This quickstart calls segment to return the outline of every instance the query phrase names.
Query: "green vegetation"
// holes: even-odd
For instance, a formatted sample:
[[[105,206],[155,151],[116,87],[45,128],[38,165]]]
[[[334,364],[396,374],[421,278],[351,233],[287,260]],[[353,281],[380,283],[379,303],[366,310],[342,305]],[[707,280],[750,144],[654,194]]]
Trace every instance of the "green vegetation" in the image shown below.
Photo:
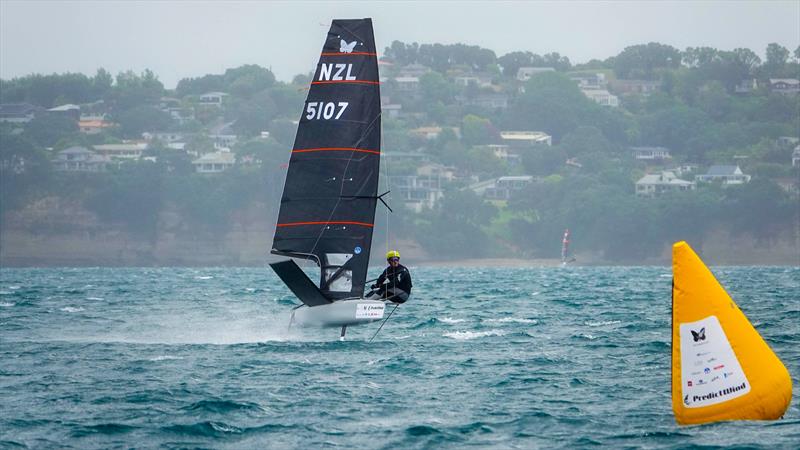
[[[394,204],[393,232],[415,240],[436,257],[526,256],[557,257],[564,227],[573,231],[573,248],[620,262],[658,256],[671,241],[687,238],[697,245],[718,229],[768,242],[798,225],[798,169],[790,164],[795,144],[781,137],[800,137],[800,96],[774,91],[769,79],[800,78],[800,48],[792,52],[774,43],[767,47],[764,61],[750,49],[721,50],[705,47],[678,49],[657,43],[630,46],[614,57],[577,64],[557,53],[512,52],[498,57],[493,51],[475,46],[393,42],[384,52],[382,96],[401,107],[401,115],[383,118],[384,150],[416,157],[391,159],[390,175],[414,175],[422,161],[443,164],[459,175],[441,186],[444,195],[433,207],[414,213]],[[297,75],[291,84],[277,81],[271,71],[253,64],[226,70],[224,74],[182,79],[174,90],[165,89],[154,72],[123,72],[114,77],[101,68],[91,77],[82,74],[36,75],[0,81],[0,103],[27,103],[40,108],[34,119],[24,124],[0,123],[0,215],[20,209],[43,197],[61,197],[80,202],[106,223],[123,226],[148,238],[156,236],[163,211],[179,210],[187,233],[195,229],[225,231],[238,212],[259,201],[275,214],[297,119],[307,92],[308,75]],[[116,143],[164,132],[181,134],[186,147],[177,151],[155,137],[140,160],[118,160],[99,173],[56,171],[52,162],[61,149]],[[636,197],[633,184],[645,174],[692,164],[696,170],[678,175],[688,181],[711,165],[736,164],[753,179],[741,185],[698,184],[697,189],[648,197]],[[232,149],[238,164],[219,174],[196,174],[190,161],[215,150],[213,134],[227,125],[238,138]],[[506,175],[533,175],[537,179],[501,202],[490,202],[467,186]],[[519,159],[499,159],[491,146],[502,143],[502,130],[539,131],[552,136],[552,145],[538,144],[517,151]],[[101,116],[114,125],[90,135],[79,132],[77,117],[42,110],[69,103],[80,104],[82,114]],[[619,107],[601,106],[586,95],[575,79],[596,76],[619,100]],[[630,147],[668,147],[673,159],[663,162],[634,160]],[[411,89],[395,80],[414,68],[419,84]],[[520,82],[516,74],[521,67],[550,68]],[[200,100],[208,92],[224,92],[220,104]],[[413,131],[419,127],[438,128],[434,136]]]

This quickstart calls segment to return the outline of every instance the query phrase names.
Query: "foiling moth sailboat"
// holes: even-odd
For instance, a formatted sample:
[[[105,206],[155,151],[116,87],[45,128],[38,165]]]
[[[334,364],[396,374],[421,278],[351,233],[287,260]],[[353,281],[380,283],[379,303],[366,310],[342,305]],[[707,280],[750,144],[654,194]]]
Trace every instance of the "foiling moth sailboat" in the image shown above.
[[[677,242],[673,247],[672,364],[672,402],[676,421],[683,425],[729,420],[770,420],[780,418],[788,408],[792,394],[792,381],[787,369],[754,328],[709,270],[686,242]]]
[[[319,286],[312,282],[292,259],[269,265],[303,304],[293,312],[292,321],[300,325],[341,326],[343,337],[347,326],[371,322],[383,318],[385,302],[363,298],[369,259],[376,205],[381,198],[377,195],[380,161],[381,119],[378,65],[371,19],[334,20],[328,33],[300,120],[289,164],[271,254],[314,261],[320,268]]]

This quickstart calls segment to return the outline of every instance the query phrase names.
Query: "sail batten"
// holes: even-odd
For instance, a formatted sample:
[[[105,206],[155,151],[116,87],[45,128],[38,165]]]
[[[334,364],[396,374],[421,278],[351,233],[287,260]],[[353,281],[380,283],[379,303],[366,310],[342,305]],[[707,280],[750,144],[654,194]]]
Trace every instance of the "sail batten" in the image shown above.
[[[311,259],[320,266],[320,293],[331,300],[363,296],[373,231],[379,173],[381,132],[380,83],[371,19],[333,20],[321,53],[301,116],[289,163],[272,249],[274,254]]]

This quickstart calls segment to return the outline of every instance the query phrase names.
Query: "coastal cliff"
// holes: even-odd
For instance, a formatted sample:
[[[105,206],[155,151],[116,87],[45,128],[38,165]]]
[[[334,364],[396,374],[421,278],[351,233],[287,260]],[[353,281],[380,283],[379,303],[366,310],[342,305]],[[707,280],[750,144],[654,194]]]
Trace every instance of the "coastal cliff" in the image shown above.
[[[277,258],[269,254],[275,223],[272,210],[262,203],[255,203],[233,215],[225,230],[216,230],[193,225],[173,207],[167,207],[159,214],[154,230],[131,229],[122,224],[104,222],[78,203],[49,196],[33,203],[21,210],[5,213],[0,230],[0,267],[29,266],[261,266]],[[707,260],[716,265],[800,265],[800,234],[795,230],[764,241],[745,235],[734,236],[723,229],[708,235],[699,247]],[[416,241],[408,239],[396,241],[407,261],[420,264],[453,265],[459,261],[447,261],[425,252]],[[526,258],[516,259],[510,254],[508,258],[476,259],[460,261],[466,265],[538,266],[557,264],[557,260]],[[578,248],[576,265],[620,264],[620,261],[610,261],[595,253],[582,253]],[[666,264],[670,261],[667,242],[664,253],[656,258],[634,262],[640,264]],[[373,252],[374,263],[380,263],[379,252]],[[386,237],[378,237],[374,243],[381,243]]]

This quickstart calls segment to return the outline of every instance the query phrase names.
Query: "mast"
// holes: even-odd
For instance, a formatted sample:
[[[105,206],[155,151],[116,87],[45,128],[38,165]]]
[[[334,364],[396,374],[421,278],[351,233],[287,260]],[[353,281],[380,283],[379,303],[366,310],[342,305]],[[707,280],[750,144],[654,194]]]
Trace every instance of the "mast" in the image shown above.
[[[570,233],[568,229],[565,229],[564,234],[562,240],[562,249],[561,254],[562,264],[566,264],[567,262],[568,251],[569,243],[569,239]]]
[[[348,20],[334,20],[327,35],[301,117],[288,168],[272,249],[273,254],[312,260],[320,267],[319,289],[322,295],[331,300],[362,296],[366,279],[376,209],[380,158],[381,118],[378,66],[371,18]]]

